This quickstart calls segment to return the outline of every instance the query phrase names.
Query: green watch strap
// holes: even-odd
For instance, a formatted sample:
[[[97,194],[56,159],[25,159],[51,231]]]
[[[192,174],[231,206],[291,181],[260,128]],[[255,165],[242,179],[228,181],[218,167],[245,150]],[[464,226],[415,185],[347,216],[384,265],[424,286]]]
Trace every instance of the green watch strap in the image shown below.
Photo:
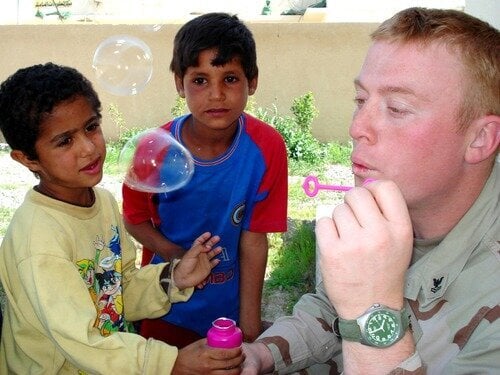
[[[349,341],[361,342],[366,344],[363,340],[363,336],[361,330],[360,324],[358,323],[358,319],[354,320],[348,320],[337,317],[334,322],[334,332],[338,337],[343,339]],[[378,310],[388,310],[394,313],[395,315],[400,317],[401,323],[401,331],[403,335],[409,327],[410,321],[409,315],[404,307],[402,310],[394,310],[387,307],[379,304],[375,304],[367,310],[362,316],[368,315]]]

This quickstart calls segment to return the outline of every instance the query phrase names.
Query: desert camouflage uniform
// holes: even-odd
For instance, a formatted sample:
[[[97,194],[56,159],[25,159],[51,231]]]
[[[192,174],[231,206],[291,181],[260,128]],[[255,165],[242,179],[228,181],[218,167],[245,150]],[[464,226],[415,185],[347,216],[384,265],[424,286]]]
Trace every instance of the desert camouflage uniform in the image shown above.
[[[433,241],[415,241],[412,263],[406,275],[405,295],[411,316],[411,324],[417,352],[391,372],[391,374],[422,374],[426,370],[428,374],[500,374],[500,185],[500,163],[497,162],[491,175],[481,194],[475,203],[453,230],[444,238]],[[323,284],[318,284],[317,294],[309,294],[302,297],[295,307],[293,316],[280,319],[258,339],[270,348],[275,362],[275,373],[328,374],[337,374],[342,372],[341,344],[331,329],[336,314],[325,294]],[[379,360],[383,362],[383,348]]]

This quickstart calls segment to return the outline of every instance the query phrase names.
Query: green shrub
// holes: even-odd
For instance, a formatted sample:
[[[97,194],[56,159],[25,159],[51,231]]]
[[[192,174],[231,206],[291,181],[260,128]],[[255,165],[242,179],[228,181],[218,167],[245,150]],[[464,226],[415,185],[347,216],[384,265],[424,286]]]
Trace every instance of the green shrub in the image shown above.
[[[135,135],[144,130],[137,127],[128,128],[122,114],[116,105],[110,103],[108,110],[111,118],[118,130],[118,137],[113,140],[108,140],[106,146],[107,151],[104,169],[106,174],[114,174],[118,173],[118,160],[121,151],[127,142]]]
[[[315,102],[313,94],[309,92],[304,95],[300,97],[294,99],[291,107],[291,111],[295,118],[297,125],[302,131],[310,133],[312,129],[312,121],[320,114],[315,106]]]
[[[321,144],[313,135],[311,130],[313,121],[318,116],[318,111],[315,106],[313,94],[310,92],[302,96],[294,99],[291,109],[293,116],[285,116],[279,115],[275,105],[271,111],[259,108],[256,112],[256,116],[276,128],[283,137],[287,148],[288,156],[290,160],[305,162],[311,165],[325,158],[325,152],[324,148]]]
[[[170,111],[171,114],[174,118],[179,117],[185,114],[189,111],[187,107],[186,100],[178,95],[176,96],[175,102],[173,106]]]
[[[309,290],[314,289],[315,277],[315,237],[313,227],[311,221],[300,221],[296,228],[291,228],[289,238],[285,237],[282,247],[277,249],[270,254],[269,264],[272,269],[270,276],[266,283],[269,288],[278,287],[288,290],[292,288],[299,287]]]
[[[342,165],[347,166],[351,165],[350,157],[352,149],[352,142],[343,143],[335,142],[332,142],[324,144],[325,150],[326,158],[330,164],[338,164]]]

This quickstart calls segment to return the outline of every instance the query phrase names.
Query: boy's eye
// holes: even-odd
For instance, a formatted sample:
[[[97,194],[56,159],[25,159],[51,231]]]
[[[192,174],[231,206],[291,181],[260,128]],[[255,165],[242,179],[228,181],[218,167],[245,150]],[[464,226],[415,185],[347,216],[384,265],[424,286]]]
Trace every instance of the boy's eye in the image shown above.
[[[90,132],[94,131],[100,127],[100,123],[99,122],[95,122],[90,124],[84,129],[88,132]]]
[[[64,147],[70,145],[72,141],[72,138],[70,137],[65,137],[58,140],[57,145],[59,147]]]
[[[225,81],[229,83],[233,83],[238,81],[238,78],[235,76],[229,76],[225,78]]]
[[[206,81],[206,79],[199,77],[194,79],[193,78],[193,83],[197,85],[201,85],[205,83]]]

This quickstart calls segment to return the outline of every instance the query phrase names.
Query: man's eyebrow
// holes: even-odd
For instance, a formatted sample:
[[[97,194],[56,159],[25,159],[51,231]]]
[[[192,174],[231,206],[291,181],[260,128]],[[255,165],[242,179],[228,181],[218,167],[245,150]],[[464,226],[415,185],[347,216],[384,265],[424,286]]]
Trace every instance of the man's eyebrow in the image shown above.
[[[377,90],[378,92],[383,93],[400,93],[410,95],[417,96],[414,90],[411,89],[406,87],[398,86],[394,86],[386,85],[388,86],[383,86]],[[366,90],[366,89],[359,79],[356,78],[354,81],[354,85],[364,90]]]

